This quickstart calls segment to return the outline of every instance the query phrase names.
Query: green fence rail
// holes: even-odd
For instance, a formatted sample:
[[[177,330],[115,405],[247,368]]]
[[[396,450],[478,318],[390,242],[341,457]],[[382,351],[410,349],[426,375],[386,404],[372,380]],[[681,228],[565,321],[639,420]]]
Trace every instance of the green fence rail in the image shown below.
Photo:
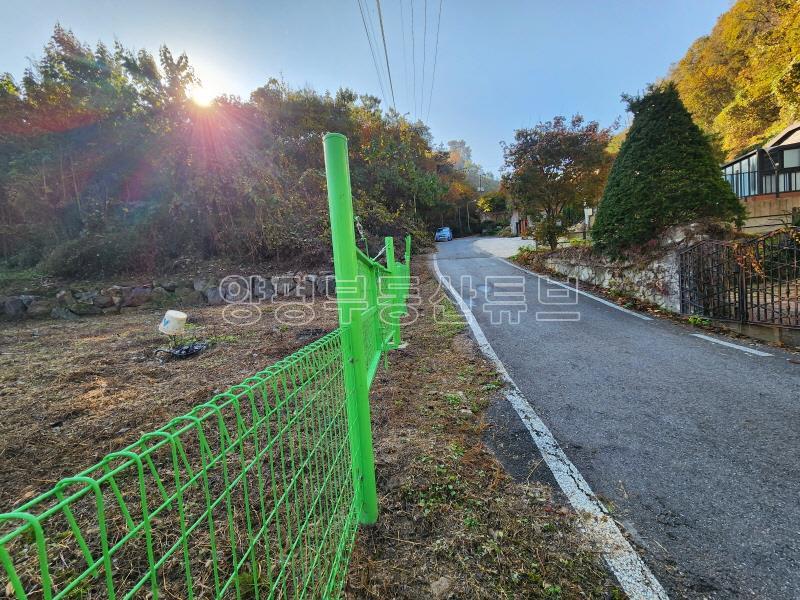
[[[19,598],[330,598],[340,595],[358,523],[372,523],[378,518],[368,392],[383,353],[398,346],[409,283],[410,238],[406,238],[405,263],[396,263],[392,238],[386,238],[386,266],[360,253],[355,244],[346,137],[329,133],[324,140],[340,327],[316,341],[213,398],[75,476],[62,480],[51,490],[0,517],[0,562],[6,596]]]

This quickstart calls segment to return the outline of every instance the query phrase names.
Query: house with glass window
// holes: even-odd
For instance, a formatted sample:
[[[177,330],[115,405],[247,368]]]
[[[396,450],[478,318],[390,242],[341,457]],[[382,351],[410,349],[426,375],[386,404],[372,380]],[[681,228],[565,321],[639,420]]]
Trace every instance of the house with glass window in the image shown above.
[[[800,225],[800,121],[786,128],[761,148],[755,149],[721,166],[723,175],[746,207],[748,216],[743,230],[753,233],[759,233],[773,230],[787,224]]]

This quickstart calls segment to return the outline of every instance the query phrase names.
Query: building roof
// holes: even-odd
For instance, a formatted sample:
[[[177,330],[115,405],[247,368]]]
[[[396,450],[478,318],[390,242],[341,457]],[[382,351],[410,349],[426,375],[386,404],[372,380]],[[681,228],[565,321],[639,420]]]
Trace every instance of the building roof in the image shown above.
[[[787,127],[768,142],[764,147],[764,149],[770,149],[791,144],[800,143],[800,122],[795,122]]]
[[[761,149],[767,151],[789,145],[800,144],[800,122],[795,122],[784,129],[765,144]],[[724,168],[740,161],[758,152],[760,148],[756,148],[740,155],[733,159],[722,164],[721,167]]]
[[[722,163],[721,167],[724,168],[740,161],[748,157],[757,153],[759,149],[757,148],[750,151],[740,155],[733,159],[724,163]]]

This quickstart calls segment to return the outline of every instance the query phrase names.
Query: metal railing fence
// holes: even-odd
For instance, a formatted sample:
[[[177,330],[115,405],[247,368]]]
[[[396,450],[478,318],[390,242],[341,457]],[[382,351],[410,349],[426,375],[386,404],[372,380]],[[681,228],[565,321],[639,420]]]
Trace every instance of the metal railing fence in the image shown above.
[[[788,168],[784,169],[763,171],[739,171],[731,173],[723,173],[723,177],[730,185],[737,197],[744,198],[758,195],[800,191],[800,168]]]
[[[392,238],[387,238],[385,267],[356,249],[345,137],[329,133],[324,140],[340,327],[164,426],[75,476],[61,480],[51,490],[0,516],[0,565],[6,595],[18,598],[277,598],[336,598],[342,588],[357,525],[378,519],[368,390],[383,353],[400,345],[400,324],[409,288],[410,238],[406,238],[405,263],[396,263]]]
[[[732,241],[720,241],[706,240],[690,246],[679,254],[679,281],[682,313],[729,321],[789,328],[800,328],[800,227],[786,227],[752,239]]]

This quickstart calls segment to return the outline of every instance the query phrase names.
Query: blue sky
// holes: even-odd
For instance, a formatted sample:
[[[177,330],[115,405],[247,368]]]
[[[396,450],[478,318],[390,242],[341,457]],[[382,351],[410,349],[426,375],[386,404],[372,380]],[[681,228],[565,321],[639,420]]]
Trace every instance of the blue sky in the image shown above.
[[[625,116],[620,93],[635,93],[666,73],[670,65],[681,57],[694,39],[709,32],[718,16],[730,7],[731,0],[493,0],[443,0],[433,95],[430,91],[439,0],[381,0],[397,109],[427,117],[436,142],[464,138],[473,149],[473,159],[494,172],[502,165],[501,140],[511,141],[514,130],[560,114],[581,113],[604,124]],[[282,76],[291,86],[310,86],[321,91],[347,86],[359,91],[382,95],[356,0],[135,0],[4,0],[0,6],[0,69],[19,78],[31,57],[38,57],[57,20],[88,42],[120,40],[126,47],[156,49],[164,42],[175,52],[185,51],[209,89],[246,96],[271,76]],[[384,80],[386,74],[375,0],[362,0],[373,23]],[[416,72],[412,65],[411,12],[413,2]],[[421,101],[423,54],[425,61],[425,93]],[[427,43],[423,46],[425,5],[427,9]],[[417,95],[412,92],[415,71]]]

